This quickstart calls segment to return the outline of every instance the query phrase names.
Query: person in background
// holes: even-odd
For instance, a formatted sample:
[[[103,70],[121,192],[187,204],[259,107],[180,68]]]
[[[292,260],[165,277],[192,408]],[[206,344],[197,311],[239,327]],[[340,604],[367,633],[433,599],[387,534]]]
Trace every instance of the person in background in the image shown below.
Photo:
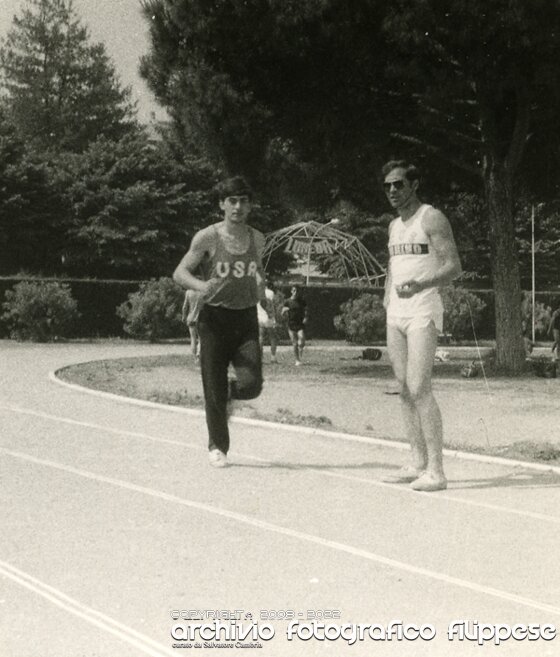
[[[527,322],[524,318],[522,321],[522,334],[525,350],[526,357],[529,358],[532,353],[534,348],[534,344],[529,336],[529,330]]]
[[[261,348],[261,353],[264,349],[265,336],[268,335],[270,345],[271,363],[277,364],[277,349],[278,341],[276,331],[276,326],[275,305],[276,297],[272,283],[267,280],[265,291],[266,303],[260,302],[258,308],[259,333]]]
[[[185,292],[184,302],[182,308],[182,318],[189,330],[191,351],[195,363],[198,364],[200,359],[199,349],[198,319],[203,303],[202,294],[194,289],[190,289]]]
[[[548,329],[548,335],[552,336],[553,340],[552,351],[554,359],[557,361],[559,360],[560,340],[560,304],[552,314]]]
[[[282,315],[287,315],[288,325],[288,331],[293,347],[295,359],[295,365],[299,367],[302,363],[303,352],[305,344],[305,327],[308,318],[307,311],[307,304],[304,297],[303,289],[294,285],[291,289],[291,295],[285,302],[282,311]]]

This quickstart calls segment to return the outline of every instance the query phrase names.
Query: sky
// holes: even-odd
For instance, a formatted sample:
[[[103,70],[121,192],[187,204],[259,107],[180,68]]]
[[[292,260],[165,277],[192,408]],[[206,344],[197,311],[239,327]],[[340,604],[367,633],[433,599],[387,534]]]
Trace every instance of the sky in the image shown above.
[[[131,87],[133,101],[138,101],[138,118],[145,123],[150,122],[151,114],[154,111],[157,119],[165,119],[165,111],[158,106],[152,94],[138,74],[139,58],[148,51],[148,37],[147,24],[141,13],[140,0],[73,0],[74,12],[89,29],[91,42],[103,42],[123,85]],[[0,37],[4,37],[10,28],[14,14],[21,14],[21,8],[26,4],[25,0],[0,0]]]

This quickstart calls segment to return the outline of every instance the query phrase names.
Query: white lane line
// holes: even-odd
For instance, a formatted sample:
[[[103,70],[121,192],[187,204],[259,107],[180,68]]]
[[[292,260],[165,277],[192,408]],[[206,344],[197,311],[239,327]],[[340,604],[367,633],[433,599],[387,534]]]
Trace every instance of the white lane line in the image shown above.
[[[110,427],[100,424],[77,420],[63,416],[59,416],[13,405],[6,405],[0,404],[0,409],[31,416],[39,418],[89,429],[99,430],[108,433],[134,438],[138,438],[149,441],[178,446],[201,451],[207,451],[206,447],[201,446],[181,441],[152,436],[144,433]]]
[[[99,424],[75,420],[73,419],[15,406],[0,405],[0,408],[25,415],[29,415],[43,419],[90,429],[100,430],[104,432],[159,443],[182,447],[193,450],[203,452],[207,451],[206,446],[153,436],[144,433],[114,428]],[[439,491],[437,495],[423,495],[423,500],[438,503],[445,501],[460,504],[537,520],[560,525],[560,517],[550,516],[545,514],[456,497]],[[371,486],[388,489],[394,492],[407,494],[418,497],[419,493],[404,486],[398,486],[371,479],[325,470],[318,470],[312,466],[302,467],[297,471],[312,473],[318,476],[336,478],[354,482],[364,483]],[[236,451],[233,453],[239,457],[273,467],[277,462]],[[523,489],[530,487],[523,485]],[[334,464],[331,468],[337,468]]]
[[[122,403],[161,410],[167,410],[172,412],[190,415],[205,418],[205,411],[202,409],[197,409],[181,406],[169,405],[151,401],[128,397],[114,393],[100,390],[96,390],[72,383],[58,377],[57,372],[67,369],[64,367],[59,370],[49,372],[48,377],[49,380],[61,386],[81,393],[85,393],[115,401]]]
[[[375,553],[349,545],[278,525],[236,512],[223,509],[211,505],[182,498],[150,488],[76,468],[48,460],[37,458],[27,454],[6,449],[0,447],[0,452],[18,459],[41,466],[48,467],[72,474],[97,482],[106,484],[200,511],[212,514],[266,531],[286,536],[358,557],[399,570],[418,575],[515,604],[535,609],[550,614],[560,615],[560,608],[492,587],[479,584],[385,557]]]
[[[498,512],[531,518],[549,523],[560,524],[560,517],[551,516],[535,512],[496,505],[457,497],[439,492],[435,495],[424,494],[422,499],[428,499],[432,501],[451,501],[457,503]],[[364,483],[380,487],[389,488],[392,490],[411,495],[418,496],[418,492],[414,491],[408,487],[389,484],[368,479],[340,473],[332,472],[314,471],[318,474],[353,481]],[[527,488],[530,486],[519,486],[515,488]],[[554,487],[559,486],[556,483]]]
[[[123,624],[65,594],[61,591],[39,580],[4,561],[0,561],[0,576],[7,578],[41,596],[62,609],[111,634],[131,645],[151,657],[169,657],[175,653],[143,634]]]

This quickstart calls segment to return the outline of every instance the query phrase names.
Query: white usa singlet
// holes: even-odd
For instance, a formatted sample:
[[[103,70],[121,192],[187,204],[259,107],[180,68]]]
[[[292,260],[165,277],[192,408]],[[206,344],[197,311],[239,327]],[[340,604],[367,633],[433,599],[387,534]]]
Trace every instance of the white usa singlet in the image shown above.
[[[389,246],[391,285],[387,310],[388,316],[405,318],[427,316],[435,316],[443,314],[443,306],[439,292],[436,287],[426,288],[408,298],[402,298],[397,295],[396,288],[408,281],[413,280],[420,282],[431,279],[437,274],[440,265],[429,239],[422,226],[422,219],[425,213],[433,207],[423,203],[405,225],[400,216],[390,225]]]

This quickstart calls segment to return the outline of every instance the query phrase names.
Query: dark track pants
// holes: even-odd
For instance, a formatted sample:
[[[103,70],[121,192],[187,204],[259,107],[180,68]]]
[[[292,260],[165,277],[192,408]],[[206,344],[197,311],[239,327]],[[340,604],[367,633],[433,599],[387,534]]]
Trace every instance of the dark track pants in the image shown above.
[[[263,380],[261,355],[256,307],[239,310],[232,310],[214,306],[205,305],[200,314],[198,323],[200,342],[200,359],[209,441],[209,450],[216,448],[227,454],[230,442],[229,437],[227,404],[229,399],[252,399],[258,397],[262,389]],[[234,368],[237,379],[228,383],[228,369],[230,362]]]

